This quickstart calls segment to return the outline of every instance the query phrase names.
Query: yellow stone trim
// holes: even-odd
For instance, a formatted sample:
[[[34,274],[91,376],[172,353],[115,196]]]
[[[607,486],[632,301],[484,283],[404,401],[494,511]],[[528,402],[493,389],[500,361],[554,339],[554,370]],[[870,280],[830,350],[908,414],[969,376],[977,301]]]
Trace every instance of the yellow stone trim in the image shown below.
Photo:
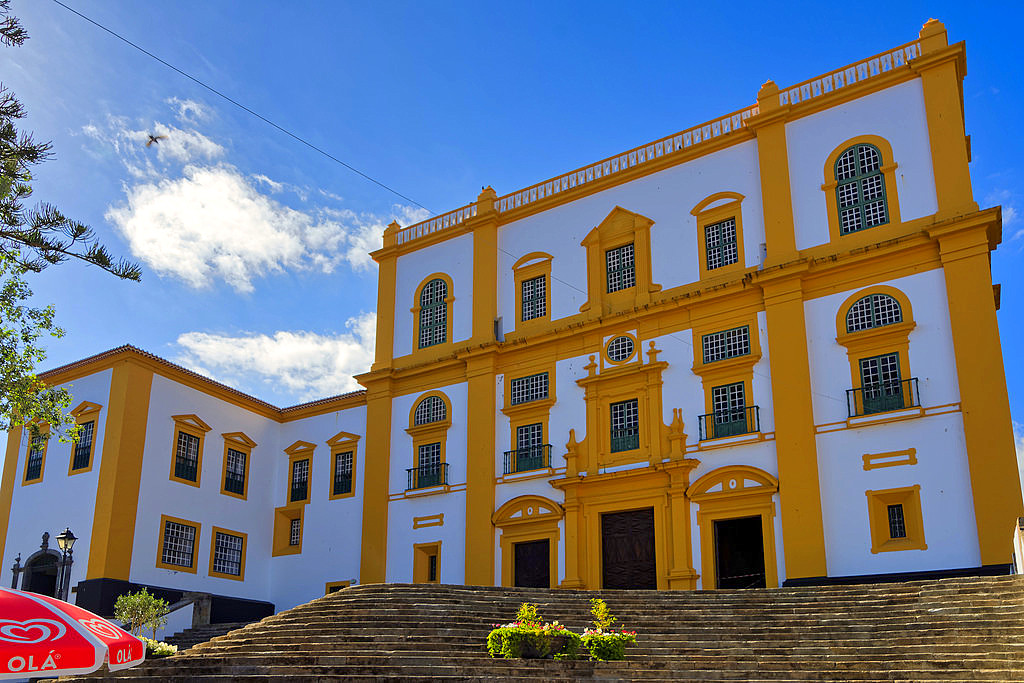
[[[715,277],[732,275],[745,270],[744,236],[742,218],[742,202],[745,197],[739,193],[728,191],[713,194],[698,203],[689,213],[695,217],[700,279],[704,280]],[[707,245],[705,227],[730,219],[735,219],[737,246],[737,262],[708,270],[707,265]]]
[[[492,516],[491,521],[500,531],[500,543],[502,560],[501,569],[501,586],[510,587],[514,585],[515,569],[515,544],[530,541],[547,540],[549,544],[549,587],[558,586],[558,552],[560,535],[559,522],[564,516],[564,511],[558,503],[542,496],[526,495],[512,499],[501,506]]]
[[[328,490],[330,500],[354,497],[357,483],[356,475],[358,452],[358,442],[361,436],[344,431],[341,431],[326,441],[330,450],[331,464],[330,478]],[[352,456],[351,477],[352,482],[349,493],[334,494],[334,482],[336,478],[337,455],[351,451]]]
[[[767,253],[764,265],[766,267],[791,261],[797,256],[792,201],[786,125],[791,107],[779,105],[779,90],[776,84],[769,80],[760,89],[757,96],[760,113],[747,120],[747,127],[752,129],[756,135],[762,206]]]
[[[544,443],[550,443],[549,420],[550,411],[557,401],[555,390],[557,385],[556,378],[556,365],[552,363],[545,363],[537,365],[516,367],[516,376],[505,373],[504,392],[504,406],[501,410],[503,414],[509,418],[510,430],[508,448],[496,450],[517,450],[517,429],[521,426],[540,423],[542,427]],[[513,405],[511,401],[511,381],[546,372],[548,376],[548,397]]]
[[[445,352],[449,352],[453,345],[453,322],[454,284],[452,278],[445,273],[438,272],[429,275],[421,281],[414,291],[413,307],[409,309],[413,316],[413,332],[411,356],[415,358],[422,357],[426,354],[433,357]],[[419,347],[420,333],[420,325],[421,297],[423,288],[429,283],[438,279],[446,283],[447,293],[445,300],[446,314],[446,334],[444,342],[424,347]]]
[[[718,588],[714,528],[714,523],[718,521],[758,516],[761,520],[763,542],[766,586],[770,588],[779,586],[775,544],[774,526],[775,508],[773,497],[778,491],[778,480],[767,472],[751,466],[729,466],[716,469],[702,476],[690,486],[686,495],[699,506],[697,514],[700,532],[702,574],[704,578],[702,589]]]
[[[15,426],[7,432],[7,444],[2,477],[0,481],[0,557],[6,557],[4,553],[12,506],[13,497],[17,475],[17,466],[19,458],[23,428],[19,426]]]
[[[390,456],[364,459],[362,495],[362,523],[359,579],[360,583],[383,583],[386,578],[386,562],[387,558]],[[377,378],[363,376],[360,380],[367,388],[366,411],[366,440],[364,448],[367,453],[392,453],[392,415],[393,383],[389,377]]]
[[[601,368],[622,366],[631,363],[642,362],[641,357],[642,351],[636,330],[634,330],[620,332],[612,334],[606,335],[603,341],[601,349]],[[609,355],[608,350],[611,342],[621,337],[625,337],[630,339],[633,344],[633,351],[628,357],[623,360],[617,361],[612,359]]]
[[[95,442],[100,429],[99,414],[102,406],[92,402],[84,401],[70,411],[70,415],[74,417],[77,425],[81,426],[91,421],[93,422],[93,430],[89,447],[89,460],[87,466],[73,470],[77,441],[73,441],[71,445],[68,469],[68,476],[91,471],[95,460]]]
[[[913,486],[873,491],[866,491],[872,547],[872,553],[908,550],[927,550],[924,533],[920,500],[920,485]],[[890,538],[887,505],[902,504],[906,534],[905,538]]]
[[[304,537],[304,505],[288,505],[275,508],[272,541],[272,557],[287,555],[301,554]],[[291,522],[295,519],[300,520],[300,537],[298,545],[290,545]]]
[[[435,542],[413,544],[414,559],[413,578],[413,583],[418,584],[430,583],[437,584],[441,583],[441,571],[440,554],[442,542],[439,540]],[[433,581],[429,580],[429,559],[432,555],[436,557],[436,575]]]
[[[40,438],[42,457],[40,465],[39,476],[32,479],[28,479],[28,467],[29,457],[32,453],[34,449],[34,437],[30,426],[28,433],[28,441],[26,449],[26,456],[21,485],[24,486],[39,483],[43,480],[45,474],[46,464],[46,459],[50,437],[49,438],[50,429],[49,425],[44,424],[37,427]]]
[[[378,264],[378,278],[375,359],[371,369],[382,369],[391,365],[394,351],[394,327],[396,307],[397,275],[397,254],[393,250],[382,253],[370,254]],[[401,227],[393,220],[384,232],[384,244],[394,243],[394,235]]]
[[[246,558],[248,547],[248,542],[246,533],[213,526],[211,532],[211,534],[208,575],[212,577],[221,578],[239,581],[244,581],[245,574]],[[242,538],[242,547],[240,563],[240,575],[236,575],[218,572],[214,570],[214,561],[216,545],[216,537],[218,532]]]
[[[529,331],[548,325],[551,320],[551,290],[552,286],[551,267],[553,256],[544,252],[536,251],[527,254],[517,260],[512,267],[514,277],[515,319],[513,327],[515,331]],[[523,321],[522,302],[522,283],[541,276],[545,277],[545,315]]]
[[[590,231],[581,243],[586,249],[588,300],[579,309],[590,317],[600,317],[607,314],[649,304],[652,300],[651,295],[661,290],[661,285],[653,283],[650,250],[650,229],[655,221],[637,213],[616,206],[600,224]],[[635,286],[614,292],[607,292],[606,251],[630,244],[634,244]]]
[[[212,428],[194,414],[172,416],[175,426],[172,443],[171,452],[169,480],[200,488],[202,474],[206,433]],[[181,433],[191,435],[199,439],[195,482],[175,476],[175,466],[178,440]]]
[[[863,462],[863,469],[866,471],[887,467],[917,464],[916,448],[911,448],[903,450],[872,454],[865,454],[862,456]]]
[[[713,388],[721,385],[743,382],[746,402],[748,406],[753,406],[753,368],[762,358],[759,330],[759,322],[756,314],[726,319],[718,318],[713,322],[704,322],[694,327],[692,331],[694,360],[692,368],[693,373],[701,378],[705,399],[705,414],[713,414]],[[726,331],[747,326],[750,349],[749,354],[705,363],[703,359],[703,340],[705,336]]]
[[[197,574],[197,563],[201,529],[201,523],[161,514],[159,526],[156,562],[155,567],[172,571]],[[166,527],[166,522],[172,522],[195,529],[192,546],[191,567],[185,567],[178,565],[163,563],[162,554],[165,543]]]
[[[877,148],[881,157],[881,171],[883,175],[888,216],[887,224],[901,225],[900,209],[895,171],[898,166],[895,160],[891,145],[886,139],[876,135],[859,135],[847,140],[835,148],[826,159],[823,172],[824,183],[820,186],[825,195],[830,239],[834,242],[882,226],[874,226],[846,235],[841,234],[840,218],[836,195],[838,180],[835,175],[835,165],[841,155],[853,146],[867,144]]]
[[[310,502],[313,485],[313,468],[314,460],[313,455],[316,445],[302,440],[298,440],[283,450],[288,456],[288,466],[286,480],[287,485],[286,492],[286,506],[301,506]],[[306,496],[303,500],[291,501],[291,495],[293,468],[295,463],[304,459],[308,461]]]
[[[129,357],[115,364],[112,371],[106,421],[96,494],[88,560],[87,579],[102,578],[129,580],[134,539],[153,374],[151,369]]]
[[[248,482],[252,460],[252,451],[257,445],[251,438],[241,432],[222,433],[224,444],[220,492],[225,495],[235,497],[243,500],[247,500]],[[225,490],[228,461],[228,452],[229,448],[245,454],[245,463],[243,487],[243,492],[239,494]]]
[[[438,526],[443,526],[444,522],[444,513],[438,513],[436,514],[413,517],[413,521],[412,528],[415,529]]]

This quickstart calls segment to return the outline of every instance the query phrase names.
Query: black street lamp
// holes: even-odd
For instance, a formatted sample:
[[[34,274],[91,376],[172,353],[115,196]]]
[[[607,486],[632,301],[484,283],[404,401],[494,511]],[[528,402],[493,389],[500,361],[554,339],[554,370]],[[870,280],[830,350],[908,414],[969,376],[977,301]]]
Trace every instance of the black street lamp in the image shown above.
[[[68,602],[70,583],[70,565],[73,561],[73,547],[77,538],[68,527],[56,537],[58,546],[62,553],[61,570],[58,577],[57,598]]]

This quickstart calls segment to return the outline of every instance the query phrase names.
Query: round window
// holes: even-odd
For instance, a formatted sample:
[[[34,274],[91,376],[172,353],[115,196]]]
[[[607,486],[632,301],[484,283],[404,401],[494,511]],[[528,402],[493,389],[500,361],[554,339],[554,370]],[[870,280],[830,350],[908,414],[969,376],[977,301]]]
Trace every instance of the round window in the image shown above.
[[[607,355],[610,360],[614,362],[622,362],[627,360],[633,355],[634,347],[633,339],[627,336],[620,336],[613,339],[607,346]]]

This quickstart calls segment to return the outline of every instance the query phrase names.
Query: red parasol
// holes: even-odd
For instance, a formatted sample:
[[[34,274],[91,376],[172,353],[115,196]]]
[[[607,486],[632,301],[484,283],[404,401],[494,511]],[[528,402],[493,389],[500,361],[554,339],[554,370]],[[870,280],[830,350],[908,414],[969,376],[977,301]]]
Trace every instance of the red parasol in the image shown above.
[[[83,674],[97,670],[105,661],[111,671],[132,667],[145,659],[145,643],[106,620],[77,606],[46,596],[0,587],[0,679]]]

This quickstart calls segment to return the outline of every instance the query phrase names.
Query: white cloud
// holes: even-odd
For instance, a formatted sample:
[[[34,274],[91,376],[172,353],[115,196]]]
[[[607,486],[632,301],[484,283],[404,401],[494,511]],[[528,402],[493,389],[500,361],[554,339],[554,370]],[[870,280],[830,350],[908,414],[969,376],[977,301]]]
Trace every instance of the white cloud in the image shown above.
[[[197,332],[182,334],[176,341],[184,350],[175,360],[189,368],[236,386],[252,386],[273,387],[278,394],[286,393],[300,401],[312,400],[360,389],[353,375],[368,371],[373,360],[375,332],[375,313],[364,313],[347,321],[348,332],[336,335],[323,335],[305,331],[278,331],[273,334],[246,334],[234,336]]]
[[[182,164],[203,160],[210,161],[222,157],[226,151],[223,146],[194,129],[184,129],[159,122],[145,128],[136,128],[124,117],[109,116],[106,125],[101,127],[91,123],[83,126],[82,131],[85,135],[111,150],[124,164],[134,177],[154,177],[161,174],[153,163],[154,156],[160,163],[176,162]],[[165,137],[147,147],[150,135]]]
[[[172,97],[164,101],[177,109],[176,117],[184,123],[195,123],[199,121],[208,119],[210,116],[210,111],[206,106],[195,100]]]

